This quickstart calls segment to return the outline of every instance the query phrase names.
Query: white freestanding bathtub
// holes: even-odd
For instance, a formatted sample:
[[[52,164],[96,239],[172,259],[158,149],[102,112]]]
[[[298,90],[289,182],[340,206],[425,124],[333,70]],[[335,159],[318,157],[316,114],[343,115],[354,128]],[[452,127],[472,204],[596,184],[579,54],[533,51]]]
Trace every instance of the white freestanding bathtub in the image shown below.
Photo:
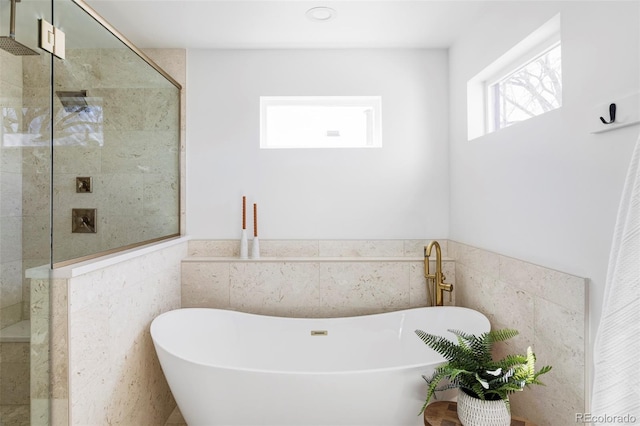
[[[424,344],[415,333],[415,329],[455,338],[447,329],[455,329],[477,334],[490,330],[489,320],[479,312],[460,307],[427,307],[366,316],[325,319],[299,319],[263,316],[217,309],[179,309],[159,315],[151,324],[151,334],[162,368],[179,407],[188,425],[297,426],[377,425],[381,426],[422,425],[424,420],[418,415],[426,396],[426,385],[421,375],[429,375],[444,359]]]

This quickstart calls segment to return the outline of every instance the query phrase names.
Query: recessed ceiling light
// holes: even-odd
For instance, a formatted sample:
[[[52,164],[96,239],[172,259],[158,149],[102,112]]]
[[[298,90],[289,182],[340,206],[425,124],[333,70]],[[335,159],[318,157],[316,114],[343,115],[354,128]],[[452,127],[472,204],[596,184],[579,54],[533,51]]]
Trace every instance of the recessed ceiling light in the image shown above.
[[[310,9],[306,11],[306,16],[313,21],[320,22],[326,22],[331,20],[336,17],[336,12],[334,9],[327,7],[315,7]]]

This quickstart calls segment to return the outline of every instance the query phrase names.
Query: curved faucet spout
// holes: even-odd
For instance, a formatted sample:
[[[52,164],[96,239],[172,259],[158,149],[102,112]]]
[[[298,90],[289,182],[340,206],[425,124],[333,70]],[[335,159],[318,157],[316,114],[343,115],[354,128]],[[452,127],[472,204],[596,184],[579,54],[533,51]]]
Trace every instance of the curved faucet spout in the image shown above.
[[[433,280],[435,299],[435,306],[443,306],[443,291],[447,291],[451,293],[453,289],[453,285],[444,282],[445,278],[442,272],[442,257],[440,244],[434,240],[424,247],[424,265],[425,277],[427,280],[427,285],[429,284],[429,280]],[[434,246],[436,249],[436,270],[435,274],[430,274],[429,259]]]

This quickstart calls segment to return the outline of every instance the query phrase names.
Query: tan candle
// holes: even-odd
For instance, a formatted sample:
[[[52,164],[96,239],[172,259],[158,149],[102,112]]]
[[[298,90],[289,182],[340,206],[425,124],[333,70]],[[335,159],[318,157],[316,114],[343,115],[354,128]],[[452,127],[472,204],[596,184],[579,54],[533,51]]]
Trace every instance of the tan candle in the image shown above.
[[[243,196],[242,199],[242,229],[245,230],[246,228],[246,196]]]
[[[255,202],[253,205],[254,224],[254,237],[257,237],[258,235],[257,222],[257,205]]]

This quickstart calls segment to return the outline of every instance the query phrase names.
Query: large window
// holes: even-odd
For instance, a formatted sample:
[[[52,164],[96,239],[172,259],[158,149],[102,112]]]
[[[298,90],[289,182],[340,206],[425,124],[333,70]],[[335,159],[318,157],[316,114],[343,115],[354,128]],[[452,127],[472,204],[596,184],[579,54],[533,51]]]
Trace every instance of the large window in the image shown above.
[[[291,97],[260,97],[261,125],[260,148],[366,148],[381,147],[381,96],[324,96],[316,97],[295,96]]]

